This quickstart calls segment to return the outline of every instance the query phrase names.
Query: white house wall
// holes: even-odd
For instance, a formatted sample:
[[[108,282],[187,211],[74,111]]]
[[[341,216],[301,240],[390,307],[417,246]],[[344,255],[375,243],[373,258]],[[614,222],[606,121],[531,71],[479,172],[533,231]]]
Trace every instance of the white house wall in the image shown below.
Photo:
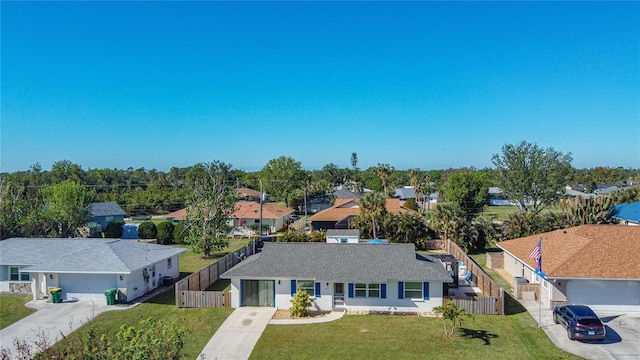
[[[443,288],[443,282],[430,281],[429,284],[429,300],[398,299],[398,282],[390,282],[386,283],[386,298],[348,298],[348,283],[344,283],[344,296],[345,306],[348,311],[358,312],[373,311],[385,311],[423,313],[432,312],[434,307],[442,306]],[[321,281],[313,280],[320,283],[320,296],[312,298],[313,304],[311,308],[317,310],[333,310],[334,303],[333,298],[334,283],[325,281]],[[291,307],[291,279],[275,279],[275,306],[276,308],[286,310]],[[240,306],[240,278],[235,277],[231,279],[231,307],[236,308]],[[246,279],[249,280],[274,280],[274,279]]]
[[[359,243],[359,239],[358,237],[350,236],[328,236],[326,242],[329,243],[342,243],[340,239],[347,239],[347,243],[355,243],[355,244]]]

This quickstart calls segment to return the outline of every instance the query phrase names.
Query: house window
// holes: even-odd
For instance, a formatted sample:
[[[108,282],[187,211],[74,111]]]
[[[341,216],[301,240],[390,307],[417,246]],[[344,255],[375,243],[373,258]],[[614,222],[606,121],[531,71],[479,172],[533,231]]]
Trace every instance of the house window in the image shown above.
[[[346,238],[341,238],[340,241],[340,243],[347,243],[348,241],[348,239]]]
[[[549,286],[549,285],[548,281],[544,280],[545,281],[542,281],[543,288],[548,290]]]
[[[379,298],[380,298],[380,284],[374,283],[376,284],[359,283],[355,283],[355,297]]]
[[[18,267],[10,267],[10,281],[30,281],[30,278],[29,273],[20,273]]]
[[[167,261],[167,269],[171,268],[172,266],[172,258],[168,258]]]
[[[422,299],[423,297],[423,283],[421,282],[405,282],[404,287],[405,285],[404,292],[404,298],[413,299]]]
[[[304,290],[308,293],[310,297],[315,297],[315,284],[313,280],[298,280],[298,289],[300,289]]]

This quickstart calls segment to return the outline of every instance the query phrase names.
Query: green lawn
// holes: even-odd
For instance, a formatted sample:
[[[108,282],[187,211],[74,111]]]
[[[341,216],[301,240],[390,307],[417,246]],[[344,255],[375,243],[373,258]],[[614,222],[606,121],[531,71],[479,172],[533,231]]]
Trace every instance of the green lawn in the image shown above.
[[[502,221],[507,220],[509,213],[519,212],[519,208],[516,206],[486,206],[484,211],[479,215],[487,220],[498,220]]]
[[[376,359],[575,359],[581,359],[556,348],[527,312],[506,316],[476,316],[474,321],[468,318],[453,338],[444,336],[442,319],[430,318],[376,315],[349,315],[333,322],[304,325],[268,325],[265,331],[255,347],[250,359]]]
[[[4,294],[0,296],[0,330],[31,314],[37,310],[35,310],[27,307],[24,305],[32,299],[32,295],[22,295]]]
[[[225,255],[236,250],[241,247],[249,243],[252,239],[245,238],[243,239],[229,239],[229,247],[220,252],[215,253],[213,257],[208,259],[203,258],[203,254],[196,254],[190,249],[188,245],[172,245],[174,246],[188,249],[188,251],[180,255],[180,269],[181,273],[192,273],[197,271],[218,260]]]

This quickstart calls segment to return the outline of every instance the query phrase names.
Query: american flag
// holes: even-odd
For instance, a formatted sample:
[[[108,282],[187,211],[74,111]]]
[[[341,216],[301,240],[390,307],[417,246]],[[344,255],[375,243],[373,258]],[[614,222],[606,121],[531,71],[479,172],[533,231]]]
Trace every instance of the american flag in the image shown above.
[[[541,238],[537,245],[532,251],[529,255],[529,257],[534,259],[537,261],[540,259],[542,250],[542,240]]]

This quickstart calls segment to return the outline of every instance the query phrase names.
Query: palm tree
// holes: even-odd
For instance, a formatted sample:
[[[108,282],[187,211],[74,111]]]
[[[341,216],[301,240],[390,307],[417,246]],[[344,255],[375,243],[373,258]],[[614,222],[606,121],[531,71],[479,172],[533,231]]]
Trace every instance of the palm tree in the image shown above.
[[[471,316],[466,309],[458,308],[453,301],[449,301],[445,304],[434,308],[434,312],[439,315],[443,317],[444,330],[445,334],[449,336],[453,336],[456,324],[461,327],[463,323],[463,318]],[[452,325],[448,330],[447,326],[448,321]]]
[[[379,176],[383,186],[383,192],[386,197],[388,195],[387,188],[387,178],[391,170],[389,165],[387,164],[378,164],[377,168],[376,169],[377,175]]]
[[[386,201],[386,197],[381,193],[371,192],[364,195],[364,196],[360,201],[360,205],[361,211],[360,216],[371,221],[372,227],[372,232],[373,238],[377,238],[378,223],[382,218],[386,211],[385,207]]]

